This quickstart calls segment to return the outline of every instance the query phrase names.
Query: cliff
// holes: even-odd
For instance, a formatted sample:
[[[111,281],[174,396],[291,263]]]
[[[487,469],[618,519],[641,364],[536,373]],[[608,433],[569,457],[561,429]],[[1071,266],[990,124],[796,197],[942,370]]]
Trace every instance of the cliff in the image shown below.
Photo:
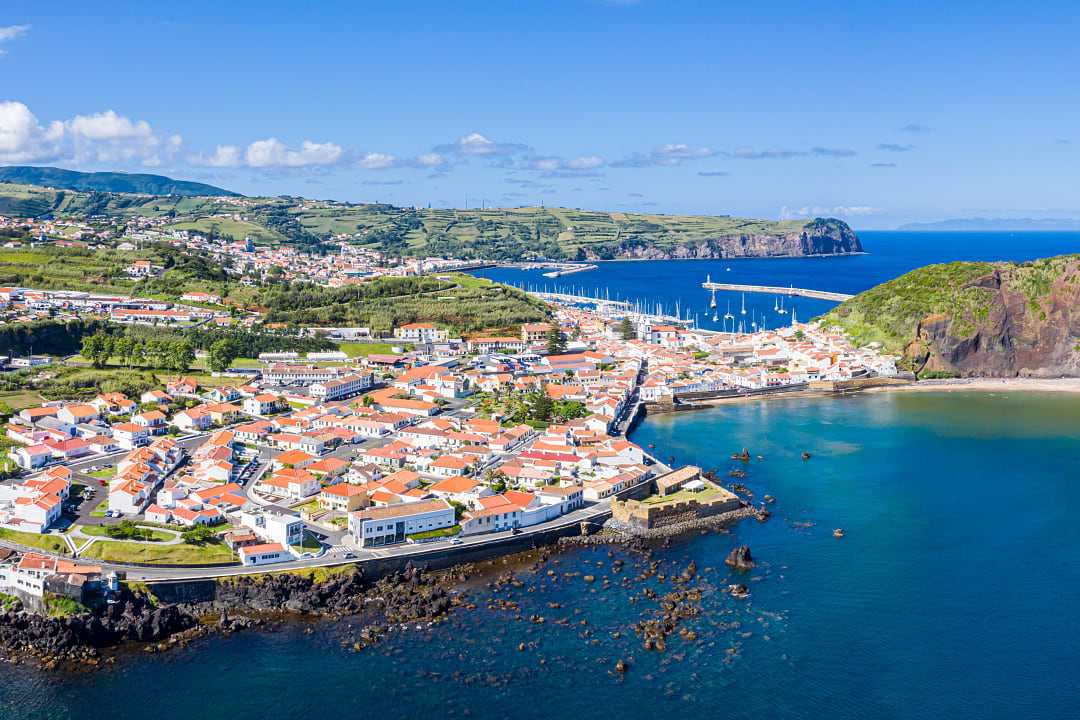
[[[587,260],[618,259],[647,259],[651,260],[768,257],[789,257],[862,253],[863,249],[857,236],[847,224],[837,219],[816,219],[800,228],[789,231],[720,234],[712,237],[682,242],[663,243],[637,238],[631,238],[611,246],[602,246],[600,250],[584,247],[578,257]]]
[[[903,356],[902,365],[923,377],[1080,377],[1080,255],[1068,255],[1021,263],[952,263],[921,268],[860,294],[823,317],[824,323],[839,325],[860,344],[875,342]]]

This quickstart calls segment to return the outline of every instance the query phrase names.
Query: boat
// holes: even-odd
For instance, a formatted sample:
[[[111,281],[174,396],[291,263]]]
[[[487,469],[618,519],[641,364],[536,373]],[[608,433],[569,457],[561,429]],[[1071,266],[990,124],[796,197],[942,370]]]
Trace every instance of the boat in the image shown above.
[[[783,305],[783,299],[781,296],[779,306],[777,310],[778,314],[786,314],[787,312]]]
[[[719,317],[715,310],[712,316],[712,322],[714,323],[718,322]]]
[[[742,305],[740,313],[742,315],[746,315],[745,300],[745,293],[743,293],[742,296]]]
[[[836,538],[843,538],[845,534],[843,529],[841,528],[836,528],[833,532],[833,536]]]
[[[715,288],[712,292],[712,294],[710,304],[710,308],[714,309],[717,307],[716,294]]]

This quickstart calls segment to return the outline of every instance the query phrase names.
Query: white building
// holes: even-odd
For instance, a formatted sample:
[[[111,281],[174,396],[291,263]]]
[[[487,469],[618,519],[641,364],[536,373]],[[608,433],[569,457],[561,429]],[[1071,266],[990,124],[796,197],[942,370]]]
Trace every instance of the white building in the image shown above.
[[[284,546],[299,545],[303,542],[304,523],[298,516],[279,512],[266,508],[239,512],[240,525],[250,529],[257,535],[270,543],[277,543]]]
[[[374,383],[374,377],[372,373],[351,374],[338,379],[313,384],[310,389],[312,396],[324,401],[331,401],[351,397],[371,388]]]
[[[349,531],[357,545],[364,547],[372,547],[388,545],[402,542],[411,534],[452,527],[455,523],[455,509],[444,500],[430,500],[382,507],[373,507],[350,513],[349,520]]]

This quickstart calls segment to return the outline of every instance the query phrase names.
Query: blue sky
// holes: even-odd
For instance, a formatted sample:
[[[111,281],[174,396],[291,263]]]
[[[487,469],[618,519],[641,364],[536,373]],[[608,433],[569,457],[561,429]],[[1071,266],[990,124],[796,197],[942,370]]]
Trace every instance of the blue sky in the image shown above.
[[[85,3],[6,0],[0,8],[0,162],[157,172],[219,184],[242,192],[442,206],[547,204],[600,209],[762,216],[838,215],[863,228],[891,227],[903,221],[969,216],[1080,217],[1076,172],[1080,157],[1079,6],[1065,3],[753,3],[603,0],[536,2],[286,2]]]

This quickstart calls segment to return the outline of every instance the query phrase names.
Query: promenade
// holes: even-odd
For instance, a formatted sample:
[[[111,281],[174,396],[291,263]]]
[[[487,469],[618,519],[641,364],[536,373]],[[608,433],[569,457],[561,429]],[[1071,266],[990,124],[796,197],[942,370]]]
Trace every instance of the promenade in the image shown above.
[[[854,295],[827,291],[790,287],[753,285],[729,283],[707,282],[702,283],[702,287],[707,290],[727,291],[796,296],[840,302],[851,299]]]

